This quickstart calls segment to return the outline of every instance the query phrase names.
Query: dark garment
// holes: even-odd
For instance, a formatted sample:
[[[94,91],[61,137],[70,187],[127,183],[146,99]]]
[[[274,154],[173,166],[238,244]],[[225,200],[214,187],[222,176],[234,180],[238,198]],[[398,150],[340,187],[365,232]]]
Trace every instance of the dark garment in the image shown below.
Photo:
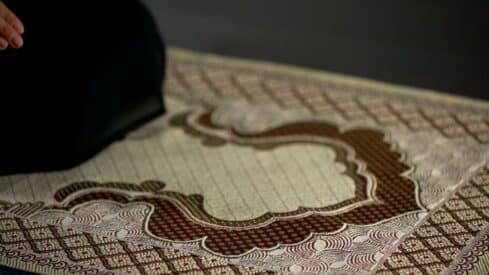
[[[88,158],[110,142],[122,136],[130,129],[164,112],[164,107],[161,90],[165,67],[164,46],[152,17],[138,0],[102,1],[49,1],[13,0],[4,1],[25,24],[24,47],[18,50],[9,49],[0,53],[0,174],[69,168]]]

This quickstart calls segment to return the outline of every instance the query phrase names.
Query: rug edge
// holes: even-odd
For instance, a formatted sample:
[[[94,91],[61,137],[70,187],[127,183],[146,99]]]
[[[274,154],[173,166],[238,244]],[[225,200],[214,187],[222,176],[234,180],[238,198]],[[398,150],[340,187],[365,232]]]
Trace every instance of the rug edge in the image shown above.
[[[216,64],[231,65],[237,67],[255,68],[264,71],[270,72],[291,74],[298,77],[305,77],[321,81],[327,81],[334,82],[367,88],[376,89],[382,92],[392,94],[401,94],[418,98],[422,98],[443,101],[446,103],[475,108],[480,108],[489,111],[489,100],[472,98],[459,95],[448,94],[444,92],[436,90],[391,83],[381,81],[362,77],[320,70],[262,60],[224,56],[206,52],[199,52],[177,47],[169,47],[167,55],[192,61],[199,61]]]

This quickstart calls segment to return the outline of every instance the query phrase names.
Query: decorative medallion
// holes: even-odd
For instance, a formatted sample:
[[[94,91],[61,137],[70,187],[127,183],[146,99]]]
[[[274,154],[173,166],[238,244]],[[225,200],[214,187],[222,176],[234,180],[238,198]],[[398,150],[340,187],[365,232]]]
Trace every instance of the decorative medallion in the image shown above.
[[[99,200],[108,200],[123,204],[138,203],[151,205],[154,209],[147,212],[147,229],[150,234],[166,240],[175,241],[189,241],[202,240],[203,245],[212,252],[224,255],[238,255],[246,253],[256,248],[271,248],[281,244],[292,244],[302,242],[315,232],[334,232],[349,224],[372,224],[413,211],[422,210],[417,202],[416,184],[405,175],[411,170],[402,160],[402,155],[394,150],[395,146],[389,143],[385,134],[380,131],[372,129],[352,129],[341,131],[334,125],[325,121],[301,121],[291,122],[256,133],[244,133],[231,126],[216,123],[211,110],[202,110],[192,113],[187,113],[174,116],[169,123],[174,127],[181,128],[189,135],[200,140],[204,146],[221,147],[230,144],[234,146],[249,147],[257,153],[273,151],[282,148],[297,146],[315,146],[316,150],[321,152],[318,148],[325,147],[333,157],[330,163],[318,163],[318,165],[335,165],[340,167],[337,172],[336,179],[346,178],[343,184],[351,183],[353,187],[350,197],[347,193],[343,200],[321,206],[301,205],[285,211],[269,211],[253,217],[239,218],[227,218],[217,217],[214,213],[221,213],[207,208],[206,197],[201,194],[185,194],[178,192],[162,190],[164,183],[157,181],[148,181],[137,185],[122,183],[75,182],[57,191],[54,198],[62,204],[53,207],[72,211],[75,215],[80,208],[95,203]],[[332,183],[323,182],[324,187],[340,189],[339,180]],[[149,191],[153,194],[130,195],[123,190],[141,192]],[[303,191],[301,185],[296,183],[294,193]],[[242,207],[237,203],[237,212]],[[263,213],[263,209],[256,213]]]

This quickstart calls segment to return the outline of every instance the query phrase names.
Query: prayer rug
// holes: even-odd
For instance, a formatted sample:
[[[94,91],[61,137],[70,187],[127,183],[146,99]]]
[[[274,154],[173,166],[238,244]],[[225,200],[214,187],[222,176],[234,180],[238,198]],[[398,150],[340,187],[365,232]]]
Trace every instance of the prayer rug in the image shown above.
[[[0,264],[24,270],[46,273],[129,274],[256,274],[279,273],[322,274],[411,274],[424,273],[487,274],[489,260],[489,103],[448,96],[428,91],[379,83],[373,81],[261,62],[239,60],[172,49],[169,53],[169,65],[165,90],[169,113],[137,129],[80,166],[64,171],[15,175],[0,177]]]

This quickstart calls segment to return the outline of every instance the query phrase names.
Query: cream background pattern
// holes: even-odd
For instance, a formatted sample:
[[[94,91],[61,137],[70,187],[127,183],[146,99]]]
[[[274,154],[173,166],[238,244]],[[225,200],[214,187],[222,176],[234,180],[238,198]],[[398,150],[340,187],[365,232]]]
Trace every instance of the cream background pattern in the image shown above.
[[[222,220],[244,220],[256,218],[270,212],[276,213],[291,212],[302,206],[311,208],[332,205],[354,197],[355,187],[353,179],[343,173],[346,169],[344,164],[335,161],[335,151],[326,145],[300,143],[277,147],[270,150],[261,150],[248,146],[241,146],[230,143],[217,147],[202,146],[201,139],[185,133],[183,129],[167,126],[165,130],[144,139],[128,140],[114,144],[103,154],[77,168],[65,172],[43,173],[26,176],[14,176],[0,180],[10,182],[10,188],[3,187],[6,192],[1,195],[3,200],[8,200],[11,193],[17,201],[29,201],[36,200],[49,201],[51,192],[42,193],[26,192],[27,196],[19,197],[17,190],[30,190],[32,184],[45,184],[44,190],[55,190],[54,186],[58,187],[73,182],[84,180],[138,182],[154,179],[166,182],[165,191],[175,191],[186,195],[199,194],[204,197],[204,209],[211,215]]]
[[[5,176],[0,176],[0,200],[12,202],[42,201],[48,204],[53,203],[53,194],[61,187],[73,182],[86,180],[102,182],[113,181],[131,182],[135,183],[153,179],[165,181],[167,185],[166,190],[178,191],[186,194],[204,194],[205,209],[217,217],[231,219],[245,219],[267,211],[289,211],[302,202],[309,207],[332,204],[352,197],[352,188],[351,179],[339,177],[335,180],[345,181],[344,190],[338,183],[332,191],[325,182],[332,182],[333,177],[342,171],[343,167],[328,164],[322,165],[322,170],[316,168],[319,162],[331,162],[333,151],[326,146],[303,144],[274,149],[269,156],[259,156],[265,162],[284,155],[295,157],[297,165],[304,158],[308,158],[309,165],[300,164],[275,175],[276,184],[286,184],[291,186],[278,196],[271,188],[261,190],[263,198],[254,191],[253,200],[249,200],[248,205],[253,203],[255,210],[248,211],[243,199],[237,198],[241,189],[245,195],[243,187],[235,182],[243,181],[246,173],[241,173],[240,179],[228,179],[226,185],[226,172],[223,165],[226,161],[237,162],[243,158],[229,157],[225,151],[233,155],[230,145],[226,145],[218,151],[197,145],[202,141],[184,134],[182,130],[168,127],[168,116],[163,116],[137,130],[124,140],[113,144],[95,157],[78,167],[66,171]],[[414,133],[402,128],[386,128],[388,133],[406,156],[406,162],[418,167],[409,175],[421,184],[421,202],[431,208],[454,186],[464,179],[466,172],[474,170],[489,159],[489,146],[461,139],[447,139],[436,133]],[[215,105],[219,107],[213,119],[220,125],[233,126],[244,132],[253,132],[254,125],[262,130],[292,121],[307,119],[308,115],[296,110],[281,110],[269,105],[252,105],[241,102],[235,103],[221,100]],[[169,95],[166,100],[172,115],[185,112],[196,107]],[[321,199],[316,199],[309,189],[301,189],[297,196],[293,195],[294,185],[277,179],[299,180],[297,187],[308,181],[321,187],[316,193],[320,194]],[[208,155],[207,162],[182,158],[184,154],[197,148]],[[194,168],[193,177],[204,178],[208,181],[205,189],[194,182],[182,184],[191,181],[192,174],[186,170],[190,160]],[[328,118],[316,117],[343,125],[344,130],[362,126],[357,124]],[[217,180],[222,185],[213,185],[209,180],[213,179],[209,172],[209,161],[213,162],[213,173],[220,173]],[[253,174],[248,176],[250,180],[267,179],[266,174]],[[202,192],[210,187],[214,191],[221,190],[220,194],[207,195]],[[248,168],[252,168],[254,162],[258,160],[258,155],[248,158]],[[238,148],[246,155],[251,156],[250,152],[251,148]],[[284,207],[280,199],[287,201],[289,205]],[[236,214],[231,214],[230,207],[235,209]],[[306,176],[298,176],[301,169]],[[220,197],[224,197],[220,204],[216,202]],[[225,161],[216,162],[222,156]],[[427,150],[434,147],[438,148],[435,150]],[[263,184],[258,187],[267,188]],[[440,176],[436,171],[442,171]],[[309,152],[313,152],[309,159]],[[226,190],[235,190],[230,193]],[[336,194],[331,196],[325,194]]]

